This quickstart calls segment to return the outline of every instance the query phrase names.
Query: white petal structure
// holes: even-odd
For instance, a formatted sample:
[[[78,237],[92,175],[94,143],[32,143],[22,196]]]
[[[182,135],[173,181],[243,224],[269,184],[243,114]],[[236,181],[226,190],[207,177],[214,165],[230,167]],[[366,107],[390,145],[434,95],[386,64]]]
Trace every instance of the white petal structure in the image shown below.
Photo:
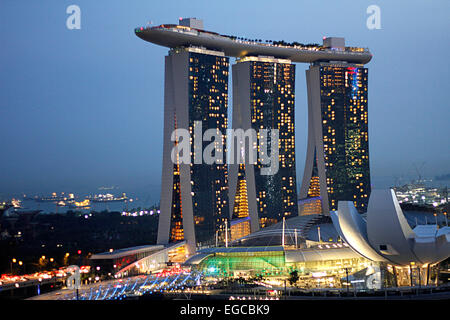
[[[353,203],[348,201],[340,201],[338,204],[338,213],[332,211],[331,215],[333,223],[343,239],[349,244],[349,246],[362,255],[367,258],[374,261],[387,261],[381,256],[369,245],[367,235],[366,222],[357,211]]]
[[[414,241],[415,235],[404,216],[393,190],[374,190],[370,196],[367,214],[367,231],[370,244],[375,250],[387,258],[392,262],[399,265],[409,264],[411,262],[418,262],[417,258],[414,254],[412,247]]]
[[[408,265],[413,262],[417,264],[432,264],[442,261],[450,256],[450,227],[444,227],[439,229],[434,225],[421,225],[412,230],[401,209],[393,190],[373,190],[370,197],[366,221],[359,215],[351,201],[339,201],[338,206],[338,211],[331,214],[333,224],[340,235],[348,244],[352,248],[364,257],[374,261],[382,261],[401,266]]]

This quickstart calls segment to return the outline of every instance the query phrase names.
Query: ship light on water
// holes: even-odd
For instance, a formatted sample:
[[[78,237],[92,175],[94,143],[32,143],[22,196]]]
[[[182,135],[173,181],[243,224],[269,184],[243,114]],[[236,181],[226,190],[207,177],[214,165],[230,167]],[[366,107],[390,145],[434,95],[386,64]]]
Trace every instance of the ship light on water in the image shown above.
[[[12,198],[14,199],[11,200],[11,204],[12,204],[14,208],[21,208],[21,201],[17,199]]]
[[[74,203],[76,207],[82,207],[89,206],[90,204],[90,200],[88,199],[83,200],[85,201],[78,202],[74,202]]]

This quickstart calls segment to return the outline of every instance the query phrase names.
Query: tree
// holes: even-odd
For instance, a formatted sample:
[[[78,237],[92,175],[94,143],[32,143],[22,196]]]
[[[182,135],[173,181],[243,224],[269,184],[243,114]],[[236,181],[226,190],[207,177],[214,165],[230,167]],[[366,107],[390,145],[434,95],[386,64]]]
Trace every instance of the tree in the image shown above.
[[[296,284],[299,279],[298,271],[297,270],[293,270],[295,271],[290,272],[290,276],[289,276],[288,280],[291,286],[295,284]]]
[[[39,258],[39,260],[38,265],[40,270],[45,270],[47,266],[49,261],[44,257],[46,256],[43,256]]]

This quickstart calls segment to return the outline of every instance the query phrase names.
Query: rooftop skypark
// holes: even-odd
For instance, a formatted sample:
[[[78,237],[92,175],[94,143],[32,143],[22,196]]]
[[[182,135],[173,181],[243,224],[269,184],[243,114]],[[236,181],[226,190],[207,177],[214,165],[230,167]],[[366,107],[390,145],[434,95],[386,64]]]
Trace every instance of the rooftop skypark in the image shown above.
[[[162,24],[162,25],[151,27],[150,26],[135,28],[136,35],[142,39],[159,45],[172,48],[181,47],[197,46],[224,52],[226,56],[241,57],[257,55],[264,56],[271,56],[279,58],[289,59],[294,62],[298,62],[311,63],[317,61],[346,61],[352,63],[367,64],[373,56],[367,48],[345,46],[344,38],[323,38],[323,44],[305,44],[297,42],[288,43],[283,40],[279,41],[256,39],[251,39],[229,35],[223,35],[213,32],[187,26],[171,24]]]

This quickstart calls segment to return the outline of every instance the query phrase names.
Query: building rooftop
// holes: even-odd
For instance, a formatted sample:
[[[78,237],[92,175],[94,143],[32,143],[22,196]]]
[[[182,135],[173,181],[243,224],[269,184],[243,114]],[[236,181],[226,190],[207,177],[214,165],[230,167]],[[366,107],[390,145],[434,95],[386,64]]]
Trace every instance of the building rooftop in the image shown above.
[[[263,246],[241,247],[219,247],[209,248],[201,250],[195,255],[186,260],[184,264],[187,265],[197,265],[209,256],[217,254],[247,253],[250,257],[255,253],[263,253],[272,254],[276,252],[285,256],[286,262],[298,262],[321,261],[343,259],[350,259],[361,258],[362,256],[350,248],[346,245],[336,243],[328,245],[305,249],[291,248],[279,246]]]
[[[241,58],[248,56],[269,56],[284,59],[288,59],[294,62],[312,63],[318,61],[345,61],[350,63],[365,64],[371,60],[372,55],[367,48],[353,47],[344,47],[344,38],[323,38],[323,45],[315,44],[304,44],[296,42],[290,43],[283,41],[273,41],[257,39],[253,40],[229,35],[223,35],[213,32],[191,27],[202,25],[196,20],[190,20],[182,19],[179,21],[185,25],[167,24],[163,24],[158,26],[150,27],[149,26],[136,28],[135,32],[138,37],[146,41],[159,45],[171,48],[195,46],[223,52],[228,56]]]
[[[164,245],[141,245],[143,246],[138,246],[126,248],[119,249],[101,253],[95,254],[92,255],[90,259],[114,259],[134,254],[145,252],[160,250],[164,248]]]
[[[298,244],[308,237],[309,229],[316,224],[320,222],[324,219],[329,219],[321,215],[306,215],[304,216],[297,216],[286,219],[284,228],[285,242],[287,245],[296,243],[296,236],[297,239]],[[281,244],[283,231],[283,223],[281,220],[280,222],[259,230],[244,237],[237,239],[231,245],[238,246],[278,245]]]

